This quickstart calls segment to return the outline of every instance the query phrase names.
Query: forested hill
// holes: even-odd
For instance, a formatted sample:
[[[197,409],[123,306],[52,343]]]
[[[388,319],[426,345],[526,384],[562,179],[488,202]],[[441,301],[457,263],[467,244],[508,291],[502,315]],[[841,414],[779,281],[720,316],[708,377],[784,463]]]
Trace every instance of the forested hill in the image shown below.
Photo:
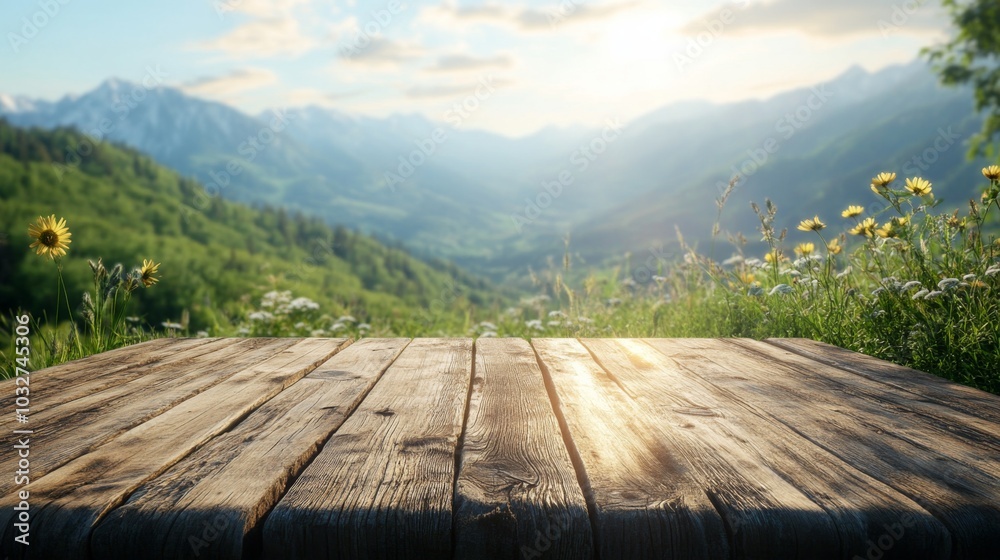
[[[107,265],[137,266],[145,257],[160,262],[161,281],[153,289],[138,291],[138,312],[149,324],[178,319],[186,309],[191,315],[191,330],[229,325],[247,305],[269,289],[288,290],[317,301],[325,313],[353,313],[358,319],[391,322],[399,332],[418,316],[428,320],[428,309],[458,316],[464,306],[489,304],[492,292],[486,283],[445,262],[422,262],[398,247],[388,247],[373,238],[311,218],[268,207],[255,208],[201,195],[201,185],[159,165],[143,154],[118,145],[94,144],[73,129],[23,130],[0,120],[0,312],[23,308],[38,314],[54,311],[57,284],[55,265],[29,249],[28,225],[40,216],[54,214],[67,220],[73,239],[62,265],[73,303],[93,282],[87,260],[102,257]],[[184,203],[204,199],[203,210]]]

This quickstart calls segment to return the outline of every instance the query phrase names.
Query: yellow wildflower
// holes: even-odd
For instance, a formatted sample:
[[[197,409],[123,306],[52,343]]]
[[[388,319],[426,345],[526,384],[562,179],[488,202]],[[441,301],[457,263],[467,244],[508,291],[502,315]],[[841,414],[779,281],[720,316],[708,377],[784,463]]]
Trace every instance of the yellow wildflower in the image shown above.
[[[895,222],[891,221],[886,223],[880,228],[876,230],[876,234],[880,237],[885,238],[893,238],[898,236],[898,232],[893,228]]]
[[[931,193],[932,189],[932,184],[928,181],[922,178],[916,177],[918,178],[906,179],[906,189],[915,196],[923,196]]]
[[[41,217],[33,224],[29,225],[28,234],[36,240],[29,247],[36,249],[36,254],[41,255],[47,254],[51,259],[64,256],[71,241],[71,234],[67,228],[65,219],[56,220],[55,214],[48,217]]]
[[[841,213],[842,217],[846,218],[850,218],[858,216],[864,212],[864,208],[862,206],[854,205],[850,205],[846,210]]]
[[[869,237],[873,236],[878,225],[875,219],[870,217],[861,221],[856,227],[853,228],[848,232],[854,235],[863,235]]]
[[[883,172],[873,178],[871,182],[873,187],[885,187],[891,183],[896,180],[896,174],[889,172]]]
[[[839,238],[835,238],[828,242],[827,246],[827,250],[830,255],[836,255],[842,252],[843,248],[840,244]]]
[[[819,218],[817,214],[813,219],[809,219],[801,221],[797,228],[798,230],[803,231],[819,231],[825,228],[826,226]]]
[[[807,257],[812,254],[815,250],[815,245],[810,242],[805,243],[801,243],[795,247],[795,253],[803,257]]]
[[[984,168],[982,170],[983,175],[988,179],[992,181],[1000,180],[1000,165],[992,165]]]
[[[144,259],[143,264],[139,271],[140,275],[140,279],[144,286],[145,287],[150,287],[158,282],[158,278],[154,277],[158,270],[160,263],[154,263],[154,261]]]

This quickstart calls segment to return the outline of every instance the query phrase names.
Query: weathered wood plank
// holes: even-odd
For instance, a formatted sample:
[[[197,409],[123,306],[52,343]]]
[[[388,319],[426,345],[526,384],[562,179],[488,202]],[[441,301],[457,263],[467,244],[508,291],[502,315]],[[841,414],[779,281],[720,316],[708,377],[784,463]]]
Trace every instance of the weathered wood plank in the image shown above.
[[[158,475],[213,437],[225,431],[246,415],[321,364],[347,344],[345,339],[306,339],[271,358],[258,363],[174,407],[33,482],[26,487],[34,501],[31,529],[37,535],[58,535],[58,538],[39,538],[30,547],[30,556],[36,559],[86,558],[92,528],[109,511],[120,504],[128,495],[145,482]],[[0,525],[4,530],[3,551],[13,557],[23,557],[29,550],[13,544],[13,506],[16,502],[13,495],[0,496]]]
[[[723,521],[680,453],[676,439],[630,397],[591,357],[587,350],[576,340],[556,339],[533,339],[532,344],[536,351],[552,397],[556,404],[578,473],[582,473],[583,488],[594,524],[597,553],[602,560],[617,558],[658,558],[681,559],[728,558],[730,553]]]
[[[937,439],[936,432],[908,426],[906,434],[897,433],[891,426],[897,424],[896,412],[879,409],[862,398],[822,386],[810,372],[821,369],[822,363],[809,368],[796,367],[744,348],[733,341],[678,339],[674,343],[709,359],[694,373],[759,409],[860,471],[883,482],[913,500],[935,516],[952,534],[952,558],[991,558],[1000,547],[1000,480],[981,469],[983,463],[971,464],[954,458],[964,452],[956,452],[951,441]]]
[[[149,341],[130,346],[120,348],[31,372],[31,380],[32,400],[35,401],[35,409],[50,408],[65,401],[65,393],[77,386],[99,378],[113,378],[132,368],[155,363],[178,352],[220,339],[168,339],[164,338]],[[13,389],[0,395],[0,405],[5,409],[12,408],[15,396]],[[9,383],[14,383],[10,380],[4,380],[4,387]]]
[[[799,376],[808,376],[814,389],[828,394],[847,395],[856,398],[853,405],[880,419],[882,429],[891,430],[900,437],[908,438],[919,445],[926,445],[939,450],[946,450],[949,457],[970,464],[974,464],[1000,481],[1000,425],[954,409],[932,400],[913,398],[913,393],[899,390],[887,385],[802,356],[766,343],[748,339],[739,339],[732,343],[762,356],[766,360],[774,360],[797,371]]]
[[[31,417],[32,436],[44,444],[44,451],[37,454],[32,463],[32,478],[37,479],[73,459],[189,398],[219,383],[243,369],[277,354],[294,343],[294,339],[228,339],[224,345],[203,345],[188,351],[183,359],[159,362],[143,376],[96,393],[81,396],[60,406],[41,409]],[[0,480],[0,490],[8,491],[14,483],[13,478]],[[0,468],[14,468],[16,457],[2,461]],[[207,355],[201,350],[206,348],[216,350]]]
[[[323,558],[448,558],[452,551],[452,510],[456,453],[472,371],[473,342],[468,339],[414,339],[389,368],[357,409],[339,428],[264,521],[264,557],[276,559]]]
[[[351,345],[255,411],[232,430],[217,437],[138,490],[127,503],[111,512],[96,528],[91,539],[92,554],[97,558],[192,559],[239,559],[261,551],[259,522],[284,493],[289,483],[316,454],[323,443],[344,421],[407,344],[409,339],[365,339]]]
[[[559,558],[575,560],[593,557],[592,532],[586,504],[531,346],[525,340],[480,338],[476,343],[476,364],[461,451],[455,498],[455,557],[488,559]]]
[[[940,377],[831,345],[806,339],[769,339],[765,342],[815,361],[827,364],[891,386],[897,389],[991,422],[1000,426],[1000,398],[975,388],[959,384]]]
[[[910,520],[910,537],[894,546],[893,554],[901,558],[947,558],[951,548],[949,532],[933,516],[909,498],[852,467],[767,415],[766,410],[744,403],[738,394],[722,390],[691,372],[709,370],[714,366],[705,356],[687,351],[673,340],[634,341],[586,340],[585,344],[601,362],[643,406],[661,418],[661,425],[673,426],[690,437],[692,463],[703,478],[702,484],[725,513],[736,558],[852,558],[879,538],[902,519]],[[798,505],[800,493],[819,506]],[[723,354],[714,354],[719,361],[727,361]]]
[[[48,377],[44,378],[46,382],[58,384],[49,388],[44,385],[37,386],[39,409],[53,410],[73,401],[141,378],[152,372],[172,365],[180,361],[188,360],[224,349],[241,339],[225,338],[213,339],[186,339],[178,340],[176,346],[165,348],[159,352],[142,352],[133,364],[121,365],[113,363],[103,367],[81,371],[73,378],[61,381]]]

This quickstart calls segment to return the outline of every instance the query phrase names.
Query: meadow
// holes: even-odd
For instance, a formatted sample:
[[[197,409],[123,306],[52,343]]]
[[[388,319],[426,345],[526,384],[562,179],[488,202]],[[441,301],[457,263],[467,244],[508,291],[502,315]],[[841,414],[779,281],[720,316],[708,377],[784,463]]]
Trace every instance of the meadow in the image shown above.
[[[348,308],[332,309],[282,286],[281,278],[245,297],[210,328],[191,330],[186,320],[151,325],[128,312],[133,291],[158,289],[159,262],[145,261],[130,269],[105,267],[100,260],[90,262],[94,287],[73,303],[62,282],[62,257],[72,248],[66,243],[71,233],[55,216],[39,219],[30,230],[39,259],[52,261],[51,273],[60,286],[51,321],[35,321],[34,330],[40,340],[31,365],[38,368],[160,336],[319,336],[382,337],[388,336],[649,337],[801,337],[815,339],[938,375],[1000,395],[1000,241],[994,233],[1000,206],[1000,166],[983,168],[984,183],[980,200],[970,200],[965,210],[941,211],[931,183],[919,177],[899,179],[889,171],[873,178],[869,187],[885,203],[871,208],[850,204],[833,215],[803,216],[793,236],[774,227],[779,204],[768,200],[752,207],[758,218],[760,243],[751,243],[743,233],[724,233],[723,211],[738,179],[716,200],[718,212],[708,256],[678,237],[684,257],[657,263],[655,271],[633,266],[628,256],[616,267],[574,271],[568,243],[562,264],[531,275],[534,293],[508,303],[476,306],[457,296],[453,300],[445,293],[404,316],[382,317],[368,313],[359,320]],[[733,254],[723,260],[713,256],[723,241],[733,246]],[[76,320],[59,322],[59,309]],[[12,356],[2,356],[7,376]],[[764,246],[756,255],[750,248]]]

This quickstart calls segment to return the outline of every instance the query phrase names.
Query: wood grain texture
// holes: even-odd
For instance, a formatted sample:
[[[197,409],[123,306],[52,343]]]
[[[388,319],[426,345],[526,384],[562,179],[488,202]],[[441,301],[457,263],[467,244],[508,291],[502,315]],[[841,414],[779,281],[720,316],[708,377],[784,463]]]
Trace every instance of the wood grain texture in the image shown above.
[[[665,430],[596,363],[579,341],[563,339],[533,339],[532,345],[536,351],[559,414],[579,472],[583,473],[583,488],[594,523],[597,554],[602,560],[641,558],[697,559],[708,558],[729,558],[730,552],[723,520],[690,470],[669,430]]]
[[[1000,398],[975,388],[955,383],[944,378],[824,343],[805,339],[769,339],[765,342],[808,358],[891,386],[908,394],[913,395],[985,420],[1000,426]]]
[[[923,430],[918,426],[906,426],[906,433],[896,432],[894,428],[906,411],[882,408],[847,391],[841,392],[818,383],[812,372],[821,370],[822,363],[806,368],[793,366],[743,347],[736,341],[677,339],[677,344],[708,358],[709,363],[696,373],[713,384],[729,391],[747,403],[767,411],[768,415],[862,472],[883,482],[913,500],[935,516],[950,532],[952,544],[952,558],[991,558],[1000,547],[1000,480],[981,469],[982,463],[971,464],[954,457],[965,455],[965,446],[935,439],[939,430]]]
[[[94,531],[90,547],[96,558],[193,559],[236,559],[260,553],[259,522],[284,493],[289,483],[317,453],[320,447],[357,406],[383,372],[408,343],[408,339],[365,339],[349,346],[251,414],[230,431],[219,436],[134,493],[127,503],[111,512]]]
[[[51,408],[73,398],[73,390],[76,386],[100,379],[107,381],[118,379],[125,371],[145,365],[154,364],[176,352],[181,352],[187,349],[210,343],[219,339],[157,339],[125,347],[31,372],[31,388],[36,409]],[[14,399],[13,380],[3,380],[2,387],[7,388],[0,397],[0,405],[5,409],[13,408]]]
[[[80,393],[75,399],[53,408],[42,408],[30,417],[35,439],[44,443],[44,453],[38,453],[32,462],[32,476],[36,479],[185,400],[221,382],[230,376],[256,363],[270,358],[294,343],[293,339],[227,339],[224,344],[203,345],[175,355],[177,359],[165,360],[130,370],[146,370],[144,375],[91,394]],[[0,488],[5,492],[12,488],[13,480],[3,479]],[[14,459],[2,461],[2,467],[13,469]]]
[[[117,362],[78,371],[73,377],[66,379],[59,379],[46,374],[43,378],[44,383],[39,386],[39,407],[48,410],[55,409],[82,397],[91,395],[141,378],[153,371],[168,367],[180,361],[186,361],[224,349],[242,339],[226,338],[212,339],[180,339],[176,345],[156,350],[148,351],[141,345],[133,346],[136,355],[122,357],[122,363]],[[51,389],[44,385],[52,383]]]
[[[645,407],[667,413],[664,420],[690,434],[704,449],[694,457],[696,464],[729,456],[737,478],[750,473],[759,481],[746,488],[732,485],[726,478],[706,478],[706,487],[725,513],[736,558],[852,558],[861,551],[864,558],[869,541],[877,541],[890,527],[904,519],[910,520],[909,537],[894,544],[890,558],[947,558],[951,549],[950,536],[946,528],[913,500],[851,466],[769,416],[765,409],[743,402],[740,394],[721,389],[708,381],[716,365],[700,352],[691,352],[673,340],[621,341],[584,341],[587,345]],[[819,506],[819,511],[801,509],[768,496],[781,480]],[[712,353],[720,361],[728,361],[722,353]],[[693,372],[706,372],[705,380]],[[670,414],[681,416],[671,421]]]
[[[4,530],[3,551],[13,557],[24,557],[29,549],[32,559],[86,558],[92,528],[109,511],[145,482],[158,475],[213,437],[227,430],[246,415],[321,364],[347,344],[345,339],[307,339],[230,377],[223,382],[185,401],[27,485],[35,504],[32,510],[32,531],[39,535],[56,535],[60,537],[37,539],[28,550],[13,545],[13,495],[0,496],[0,525]]]
[[[361,404],[331,438],[264,521],[264,557],[273,559],[326,558],[448,558],[452,552],[452,510],[456,453],[472,371],[473,345],[470,339],[414,339],[388,369]]]
[[[505,559],[544,558],[576,560],[593,557],[592,532],[585,501],[531,346],[525,340],[479,338],[476,343],[476,364],[462,444],[455,498],[455,558]]]
[[[797,369],[800,377],[807,376],[816,390],[830,394],[850,396],[852,405],[880,419],[882,427],[919,445],[946,450],[949,457],[965,463],[973,464],[1000,481],[1000,425],[931,400],[913,398],[913,393],[899,390],[885,384],[823,363],[819,363],[795,353],[758,341],[743,339],[733,343],[763,356],[764,360],[779,360],[784,366]]]

